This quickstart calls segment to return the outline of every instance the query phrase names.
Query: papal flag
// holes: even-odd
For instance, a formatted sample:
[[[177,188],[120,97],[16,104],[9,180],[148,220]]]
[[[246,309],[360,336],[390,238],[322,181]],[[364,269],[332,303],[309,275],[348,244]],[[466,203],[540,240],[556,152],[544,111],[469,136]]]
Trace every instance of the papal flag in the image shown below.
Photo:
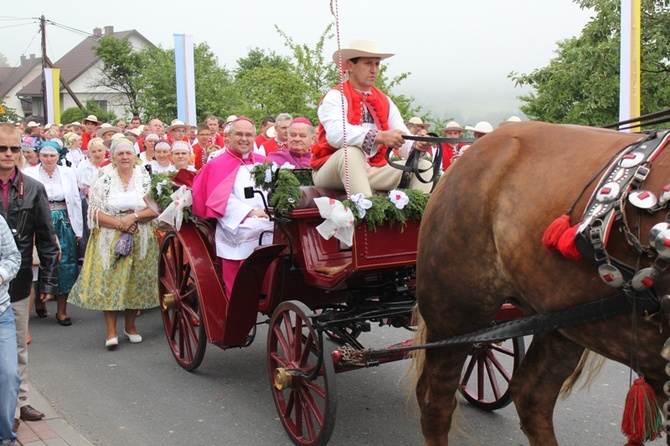
[[[45,88],[45,98],[47,105],[47,116],[46,118],[48,123],[60,124],[60,90],[59,86],[60,82],[59,78],[60,74],[60,68],[44,68]]]
[[[197,125],[195,94],[194,65],[194,39],[192,35],[180,34],[174,34],[175,60],[176,72],[177,118],[183,122],[190,125]]]

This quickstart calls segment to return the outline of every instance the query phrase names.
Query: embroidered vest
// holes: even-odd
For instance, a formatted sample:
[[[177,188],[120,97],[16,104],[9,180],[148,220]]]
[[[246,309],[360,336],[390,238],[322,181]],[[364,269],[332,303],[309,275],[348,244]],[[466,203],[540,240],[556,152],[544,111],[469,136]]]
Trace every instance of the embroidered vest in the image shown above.
[[[388,120],[390,109],[390,99],[383,93],[374,87],[371,88],[370,95],[365,96],[357,92],[347,80],[344,85],[344,95],[348,103],[347,118],[349,124],[356,125],[361,125],[363,116],[363,102],[372,116],[378,130],[384,131],[389,129]],[[333,153],[339,149],[329,145],[323,125],[319,122],[317,134],[317,141],[312,147],[311,168],[316,169],[323,165]],[[387,147],[380,145],[375,155],[369,158],[368,162],[371,166],[378,167],[382,166],[386,164],[386,157]]]

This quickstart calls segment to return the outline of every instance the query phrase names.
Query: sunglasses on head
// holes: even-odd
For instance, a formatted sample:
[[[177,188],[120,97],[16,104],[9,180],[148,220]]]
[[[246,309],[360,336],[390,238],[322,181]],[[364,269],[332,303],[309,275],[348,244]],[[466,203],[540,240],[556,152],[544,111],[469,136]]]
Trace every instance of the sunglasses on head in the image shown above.
[[[21,152],[21,147],[19,146],[0,146],[0,153],[4,153],[5,152],[9,149],[12,153],[17,154]]]

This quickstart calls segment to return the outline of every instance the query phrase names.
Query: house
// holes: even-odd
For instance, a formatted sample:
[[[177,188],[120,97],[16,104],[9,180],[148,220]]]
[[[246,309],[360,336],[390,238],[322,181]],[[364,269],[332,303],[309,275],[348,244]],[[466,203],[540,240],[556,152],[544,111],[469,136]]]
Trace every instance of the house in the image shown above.
[[[85,104],[88,100],[94,100],[104,111],[113,111],[118,117],[122,117],[126,114],[127,101],[124,95],[100,85],[102,62],[93,49],[101,37],[112,36],[120,40],[127,39],[131,42],[133,48],[138,51],[154,45],[136,30],[115,32],[113,26],[104,26],[104,31],[99,28],[95,28],[92,35],[87,37],[60,59],[52,64],[56,68],[60,68],[60,76],[69,84],[70,88],[81,104]],[[20,89],[16,94],[22,101],[29,105],[29,109],[25,115],[43,115],[43,97],[41,75]],[[61,84],[60,95],[61,113],[66,109],[77,106],[76,102]]]
[[[8,108],[12,109],[20,116],[25,116],[26,108],[30,112],[31,110],[28,103],[23,103],[17,95],[17,93],[35,79],[40,77],[42,70],[42,58],[37,58],[31,53],[29,57],[21,56],[21,62],[19,67],[0,67],[0,98]]]

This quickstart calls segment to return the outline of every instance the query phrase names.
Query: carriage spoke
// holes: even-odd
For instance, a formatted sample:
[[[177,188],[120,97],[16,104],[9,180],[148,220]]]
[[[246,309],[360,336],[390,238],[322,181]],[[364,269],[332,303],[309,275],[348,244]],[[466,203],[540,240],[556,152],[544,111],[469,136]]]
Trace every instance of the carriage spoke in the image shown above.
[[[306,314],[311,313],[305,305],[299,302],[289,301],[279,305],[271,320],[268,335],[268,362],[274,401],[285,429],[295,444],[303,446],[313,446],[326,444],[332,432],[336,407],[336,398],[334,388],[334,369],[332,361],[321,359],[322,352],[317,348],[317,335]]]
[[[472,349],[471,356],[463,370],[460,382],[460,392],[470,403],[484,410],[496,410],[506,406],[511,402],[509,387],[513,373],[520,364],[525,354],[524,338],[513,338],[499,343],[490,343],[475,344]]]
[[[168,342],[173,354],[179,365],[187,370],[192,370],[198,367],[204,355],[206,344],[205,324],[201,323],[201,315],[198,289],[192,277],[193,266],[190,262],[190,257],[176,233],[168,232],[162,240],[159,268],[159,296],[161,300],[161,313]]]

